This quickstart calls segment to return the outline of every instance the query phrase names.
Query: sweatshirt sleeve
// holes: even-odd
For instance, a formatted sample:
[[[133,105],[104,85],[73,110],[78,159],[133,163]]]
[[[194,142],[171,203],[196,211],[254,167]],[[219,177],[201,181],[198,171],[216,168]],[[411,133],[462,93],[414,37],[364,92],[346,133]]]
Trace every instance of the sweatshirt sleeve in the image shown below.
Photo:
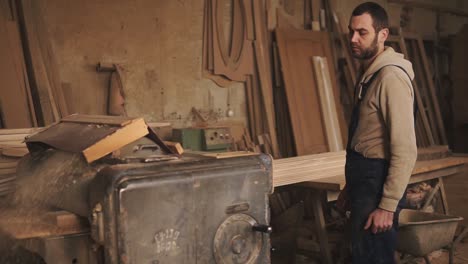
[[[383,193],[379,206],[382,209],[394,212],[396,209],[399,201],[403,196],[412,173],[417,157],[417,151],[413,112],[413,102],[414,98],[412,85],[405,73],[391,71],[382,78],[380,97],[380,106],[382,115],[387,128],[388,133],[390,156],[388,175],[384,184]]]

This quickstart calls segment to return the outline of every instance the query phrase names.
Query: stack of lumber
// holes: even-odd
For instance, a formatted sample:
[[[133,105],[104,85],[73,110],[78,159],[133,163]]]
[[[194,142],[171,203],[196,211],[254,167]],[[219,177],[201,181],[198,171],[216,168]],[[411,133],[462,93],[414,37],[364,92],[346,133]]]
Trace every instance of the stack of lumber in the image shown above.
[[[48,34],[39,5],[38,1],[24,0],[17,1],[3,1],[0,5],[0,10],[10,10],[0,14],[0,30],[2,30],[2,42],[0,46],[0,56],[2,60],[0,64],[0,76],[3,85],[0,89],[0,94],[2,115],[0,119],[0,128],[21,128],[48,125],[60,119],[60,117],[68,115],[69,111],[65,98],[56,58],[52,48]]]
[[[7,194],[14,190],[16,177],[16,167],[20,158],[28,153],[28,150],[23,142],[25,138],[38,130],[38,128],[29,128],[25,129],[0,129],[0,153],[1,151],[0,160],[0,197]]]

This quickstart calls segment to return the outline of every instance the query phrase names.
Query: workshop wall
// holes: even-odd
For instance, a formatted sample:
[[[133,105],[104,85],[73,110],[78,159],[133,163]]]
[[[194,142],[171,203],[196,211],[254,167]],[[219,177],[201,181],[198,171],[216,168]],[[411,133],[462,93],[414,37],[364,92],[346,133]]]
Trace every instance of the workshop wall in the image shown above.
[[[117,1],[105,0],[97,1],[45,0],[39,3],[46,27],[51,37],[51,45],[58,61],[59,72],[66,99],[72,112],[87,114],[105,114],[106,108],[109,73],[97,73],[94,66],[101,61],[121,64],[125,71],[124,89],[126,94],[127,111],[130,116],[143,116],[149,121],[170,121],[175,126],[189,126],[193,117],[190,111],[192,107],[208,112],[212,110],[211,115],[214,120],[224,120],[246,123],[246,107],[244,85],[240,83],[234,83],[228,88],[221,88],[201,75],[204,0],[183,0],[173,1],[155,0]],[[417,8],[402,11],[401,5],[389,3],[385,0],[375,0],[388,9],[391,24],[395,26],[399,25],[402,12],[409,17],[407,28],[422,34],[426,38],[434,37],[437,18],[435,12]],[[440,17],[441,35],[455,34],[468,19],[442,13]],[[366,1],[362,0],[331,0],[331,4],[347,19],[356,5]],[[455,0],[432,0],[427,2],[468,11],[468,2]],[[285,7],[303,8],[302,0],[281,0]],[[226,118],[228,103],[234,111],[234,117]],[[302,14],[301,10],[295,10],[294,14]]]
[[[373,0],[386,8],[389,15],[390,25],[397,27],[400,25],[402,13],[406,31],[417,32],[424,37],[422,38],[431,39],[435,37],[437,19],[437,15],[433,11],[420,8],[412,8],[408,10],[403,10],[401,4],[394,3],[390,3],[386,0]],[[440,32],[441,36],[444,36],[456,34],[464,24],[468,22],[468,19],[466,18],[444,13],[440,13]],[[338,0],[331,0],[332,5],[334,5],[336,11],[341,13],[347,20],[350,16],[353,10],[358,4],[368,2],[364,0],[350,0],[346,1]],[[423,4],[431,4],[448,8],[451,8],[467,12],[468,10],[468,1],[452,0],[425,0]]]
[[[204,0],[180,0],[176,1],[156,0],[138,0],[134,1],[118,0],[82,1],[60,0],[46,0],[40,2],[40,9],[51,38],[51,45],[57,57],[62,86],[71,111],[86,114],[105,114],[106,108],[109,73],[97,73],[95,67],[98,62],[119,63],[124,69],[124,87],[126,98],[126,108],[129,116],[143,116],[148,121],[170,121],[175,126],[190,126],[192,117],[191,111],[192,107],[206,111],[214,110],[211,114],[213,119],[226,120],[226,111],[229,103],[234,112],[234,116],[228,119],[239,122],[245,122],[246,118],[245,96],[244,85],[240,83],[234,83],[228,88],[220,88],[211,81],[201,77],[202,35]]]

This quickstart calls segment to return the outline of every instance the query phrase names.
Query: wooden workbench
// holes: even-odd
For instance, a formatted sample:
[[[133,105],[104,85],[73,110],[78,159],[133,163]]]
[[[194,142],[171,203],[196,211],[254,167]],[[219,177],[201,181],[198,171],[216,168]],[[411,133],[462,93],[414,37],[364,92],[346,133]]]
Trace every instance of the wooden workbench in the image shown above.
[[[325,194],[328,201],[332,201],[336,200],[339,193],[345,186],[344,165],[345,167],[345,151],[335,152],[304,156],[275,160],[273,163],[273,183],[274,187],[278,187],[288,185],[293,185],[311,188],[312,192],[313,209],[315,221],[315,228],[317,232],[323,263],[332,264],[332,260],[328,244],[328,237],[326,231],[326,225],[321,201]],[[409,183],[414,183],[436,179],[438,180],[437,187],[440,191],[445,214],[448,214],[448,207],[442,178],[448,176],[458,173],[468,161],[468,157],[461,157],[451,156],[444,158],[426,161],[418,161],[412,173]]]

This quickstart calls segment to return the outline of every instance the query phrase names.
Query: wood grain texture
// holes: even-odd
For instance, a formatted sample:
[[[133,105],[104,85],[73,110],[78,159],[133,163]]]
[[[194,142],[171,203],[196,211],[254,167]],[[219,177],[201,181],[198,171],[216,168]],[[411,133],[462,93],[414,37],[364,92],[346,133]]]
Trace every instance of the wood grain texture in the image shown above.
[[[275,115],[273,98],[272,77],[272,60],[269,46],[264,0],[255,0],[253,3],[253,9],[255,29],[255,35],[256,39],[254,44],[256,60],[262,95],[263,103],[265,110],[266,120],[266,124],[268,128],[268,132],[271,138],[272,144],[273,157],[278,158],[280,157],[275,121]]]
[[[56,100],[54,96],[49,78],[47,74],[47,69],[43,57],[39,40],[40,37],[34,17],[33,1],[29,0],[22,0],[17,2],[19,3],[19,11],[21,20],[24,27],[25,46],[26,51],[25,55],[27,63],[28,73],[30,80],[30,86],[36,95],[34,99],[39,106],[35,108],[41,112],[37,113],[42,125],[47,125],[52,123],[60,118],[59,112],[57,108]]]
[[[31,113],[28,96],[27,85],[24,74],[22,60],[22,53],[19,36],[18,27],[15,21],[10,21],[6,16],[5,12],[0,12],[0,35],[2,40],[0,42],[0,78],[2,81],[0,88],[0,104],[1,126],[4,128],[20,128],[31,127],[34,123]],[[3,9],[6,3],[4,0],[0,7]]]
[[[275,187],[299,183],[306,186],[313,187],[317,187],[321,186],[330,190],[339,190],[344,187],[345,181],[344,173],[345,157],[345,151],[339,152],[331,152],[284,159],[274,160],[273,165],[273,184]],[[451,157],[426,161],[417,161],[412,173],[412,179],[417,179],[419,180],[428,178],[432,179],[440,177],[439,171],[443,170],[447,170],[444,176],[453,174],[462,166],[468,162],[468,157],[451,156]]]
[[[289,29],[277,29],[276,33],[278,44],[288,104],[296,147],[297,155],[304,155],[325,152],[329,150],[326,140],[325,129],[323,123],[313,67],[311,63],[312,56],[319,56],[326,57],[330,62],[332,58],[330,49],[328,33]],[[341,134],[345,143],[346,127],[342,110],[341,103],[337,103],[336,106],[339,114]],[[336,102],[340,102],[337,90],[333,64],[328,64],[333,86],[334,97]]]

